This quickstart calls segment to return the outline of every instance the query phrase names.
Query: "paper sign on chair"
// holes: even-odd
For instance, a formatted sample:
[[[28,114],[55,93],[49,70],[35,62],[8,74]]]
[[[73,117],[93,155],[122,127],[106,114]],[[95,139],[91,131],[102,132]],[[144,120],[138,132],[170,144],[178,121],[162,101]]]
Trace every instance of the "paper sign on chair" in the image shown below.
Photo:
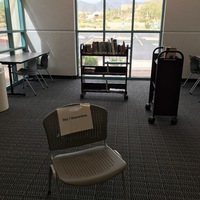
[[[75,105],[67,107],[59,108],[57,110],[58,117],[60,129],[60,135],[62,136],[76,132],[92,129],[93,129],[93,125],[90,107],[90,104],[82,104],[80,105]]]

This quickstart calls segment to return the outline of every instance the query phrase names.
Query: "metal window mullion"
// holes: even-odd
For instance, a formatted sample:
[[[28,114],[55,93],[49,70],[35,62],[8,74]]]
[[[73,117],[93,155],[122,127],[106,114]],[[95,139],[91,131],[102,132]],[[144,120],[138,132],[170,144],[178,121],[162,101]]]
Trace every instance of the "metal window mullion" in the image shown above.
[[[104,0],[103,3],[103,41],[105,41],[105,37],[106,25],[106,0]]]
[[[12,30],[13,32],[12,27],[11,15],[10,10],[10,5],[8,0],[4,0],[5,10],[6,22],[8,33],[7,31],[8,37],[9,47],[10,49],[14,49],[14,40]],[[10,54],[13,55],[14,53],[14,51],[11,51]]]
[[[79,32],[78,27],[78,13],[77,0],[75,0],[75,18],[76,16],[75,21],[75,25],[76,39],[76,56],[77,60],[76,58],[77,68],[76,66],[77,70],[77,76],[81,75],[79,73],[79,56],[80,58],[79,52],[79,48],[78,44],[79,44],[78,36]]]
[[[106,0],[103,0],[103,41],[105,42],[106,28]],[[105,65],[105,58],[103,55],[103,65]]]
[[[132,56],[133,50],[133,36],[134,32],[133,34],[134,27],[134,23],[135,19],[134,21],[135,17],[135,0],[133,0],[132,5],[132,17],[131,32],[131,39],[130,43],[131,41],[130,45],[129,49],[130,47],[130,51],[129,60],[130,58],[129,63],[130,63],[129,66],[129,79],[131,77],[132,65],[132,58],[133,54]]]
[[[160,27],[161,25],[160,30],[159,45],[160,47],[161,45],[163,41],[162,42],[163,38],[162,36],[163,32],[164,18],[166,4],[166,0],[163,0],[162,3],[162,14],[161,23]]]
[[[21,42],[23,47],[26,47],[25,32],[24,15],[23,11],[22,7],[23,8],[21,0],[17,0],[18,9],[19,17],[19,21],[21,33]]]

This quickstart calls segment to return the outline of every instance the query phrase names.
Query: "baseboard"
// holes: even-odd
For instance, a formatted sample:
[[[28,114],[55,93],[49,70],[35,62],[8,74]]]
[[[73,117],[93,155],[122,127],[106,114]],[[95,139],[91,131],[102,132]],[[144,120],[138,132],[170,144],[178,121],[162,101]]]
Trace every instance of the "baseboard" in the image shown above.
[[[63,75],[65,76],[59,75],[51,75],[53,78],[58,79],[76,79],[79,77],[77,76],[71,76]],[[49,75],[41,75],[45,78],[50,78]]]

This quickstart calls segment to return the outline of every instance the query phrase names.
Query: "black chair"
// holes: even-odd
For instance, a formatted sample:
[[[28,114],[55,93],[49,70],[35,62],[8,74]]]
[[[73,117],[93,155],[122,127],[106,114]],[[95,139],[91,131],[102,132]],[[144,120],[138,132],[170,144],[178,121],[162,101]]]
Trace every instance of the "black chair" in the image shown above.
[[[43,89],[44,89],[44,86],[41,81],[39,77],[40,75],[37,70],[37,59],[35,58],[36,59],[31,59],[31,60],[27,62],[27,67],[25,68],[21,68],[17,71],[12,73],[18,76],[22,76],[23,78],[23,89],[24,87],[24,80],[25,80],[32,90],[36,97],[36,93],[34,89],[29,80],[30,77],[36,78],[40,83]],[[43,79],[42,75],[41,78]]]
[[[39,73],[41,74],[40,71],[45,70],[47,74],[48,74],[52,81],[53,83],[54,81],[54,80],[51,75],[47,69],[48,69],[48,61],[49,53],[45,53],[47,54],[42,55],[40,61],[40,63],[38,63],[37,68]]]
[[[196,57],[194,56],[189,55],[190,59],[190,72],[191,72],[190,74],[184,83],[183,86],[184,87],[188,81],[192,76],[194,74],[200,74],[200,65],[198,59],[194,58]],[[189,92],[189,94],[193,94],[192,93],[200,81],[200,77],[199,77],[192,87]]]

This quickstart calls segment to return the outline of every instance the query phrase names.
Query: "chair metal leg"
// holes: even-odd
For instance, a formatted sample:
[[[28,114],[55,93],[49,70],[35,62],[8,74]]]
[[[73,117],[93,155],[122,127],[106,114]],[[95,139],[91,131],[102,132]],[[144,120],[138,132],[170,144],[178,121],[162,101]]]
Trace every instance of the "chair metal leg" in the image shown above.
[[[24,90],[24,85],[25,79],[23,76],[23,80],[22,87]]]
[[[51,193],[51,188],[52,178],[52,174],[51,165],[49,168],[49,176],[48,189],[48,195],[52,194]]]
[[[56,198],[59,200],[60,198],[60,193],[58,185],[58,181],[56,172],[53,165],[51,163],[49,173],[49,190],[48,194],[51,190],[51,180],[50,180],[53,174],[54,181],[55,180],[56,194]]]
[[[182,87],[184,87],[188,80],[191,78],[192,74],[193,73],[191,73],[183,84]]]
[[[199,83],[200,81],[200,77],[199,77],[192,87],[189,92],[189,94],[193,94],[192,93],[196,87]]]
[[[38,72],[41,78],[45,84],[48,89],[48,85],[46,81],[42,75],[39,71],[38,69]]]
[[[58,179],[56,177],[55,181],[56,187],[56,194],[57,200],[60,200],[60,193],[58,185]]]
[[[122,175],[123,186],[124,194],[124,200],[127,200],[127,198],[128,200],[127,195],[126,185],[125,174],[123,170]]]
[[[53,83],[54,81],[54,80],[50,74],[47,69],[45,69],[52,81]]]
[[[40,83],[43,89],[44,89],[44,86],[41,81],[37,75],[35,75],[38,80]]]
[[[27,83],[30,87],[34,93],[36,97],[36,93],[32,86],[26,77],[25,75],[24,78],[25,79]]]

